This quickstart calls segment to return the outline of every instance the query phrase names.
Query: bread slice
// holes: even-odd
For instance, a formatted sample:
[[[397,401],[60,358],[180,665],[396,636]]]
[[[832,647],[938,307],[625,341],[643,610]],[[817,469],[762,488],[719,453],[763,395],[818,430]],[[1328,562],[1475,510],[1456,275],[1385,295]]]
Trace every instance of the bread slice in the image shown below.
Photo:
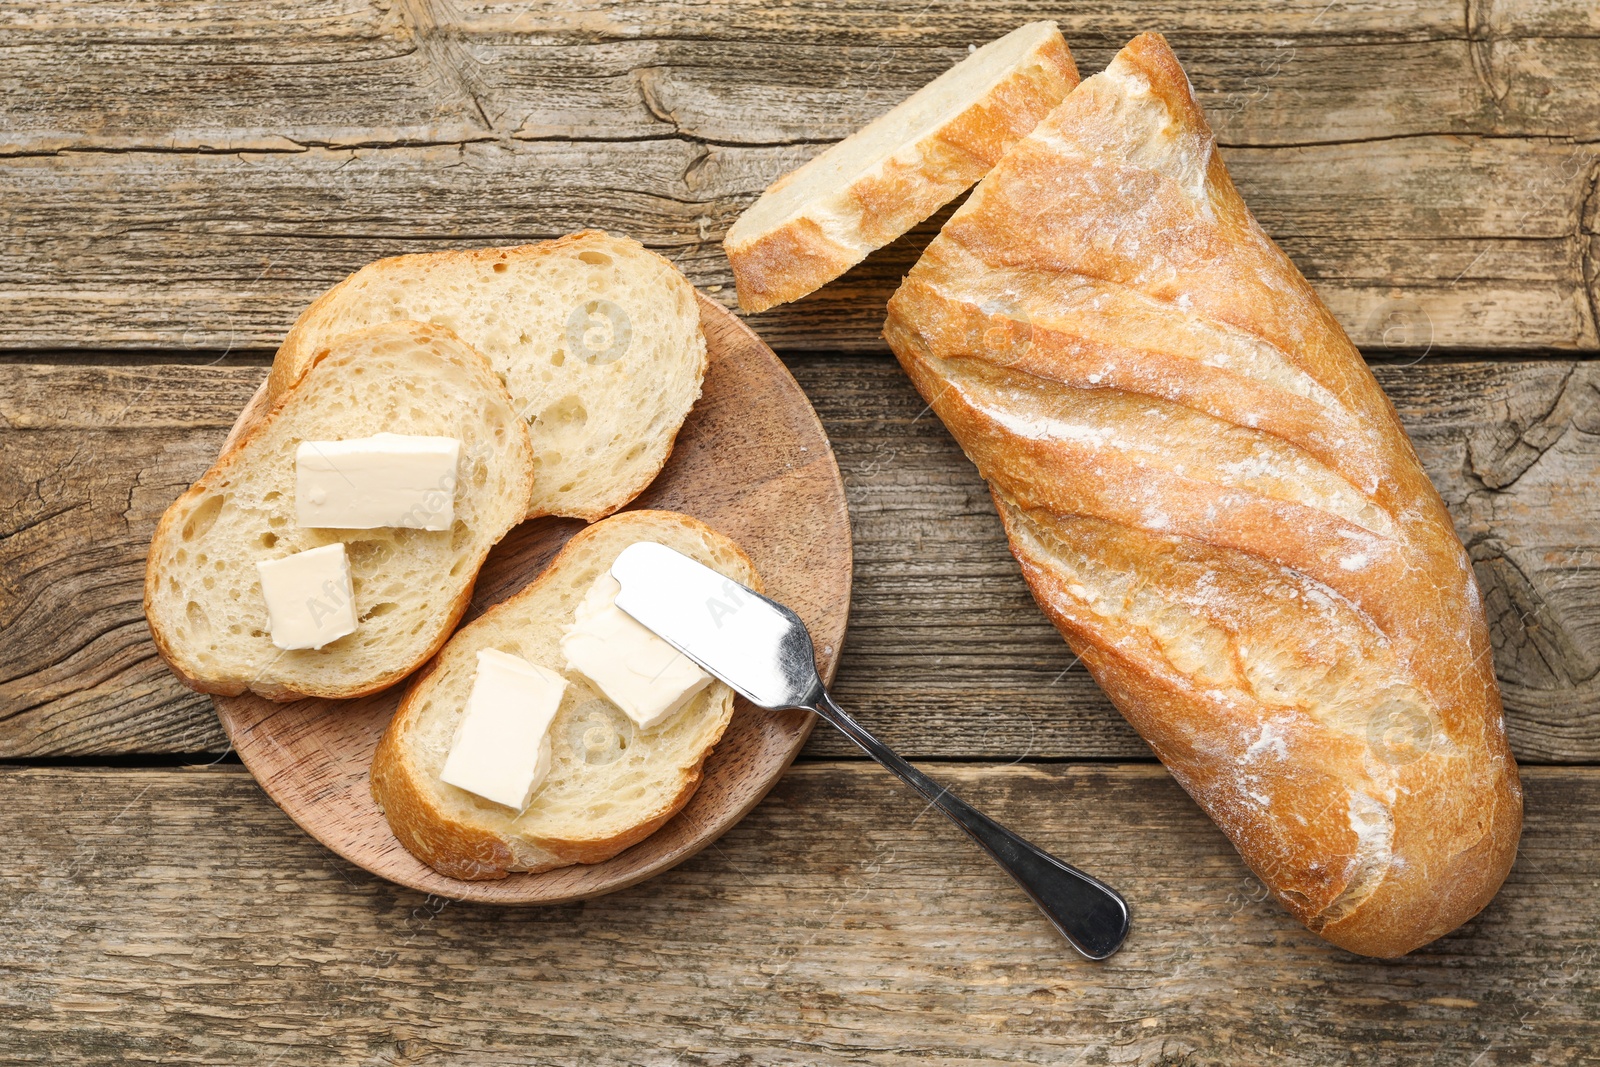
[[[182,680],[202,692],[235,695],[248,690],[277,701],[306,696],[349,698],[380,690],[409,674],[442,645],[462,613],[486,553],[524,514],[534,475],[531,447],[508,393],[483,358],[441,326],[396,322],[345,335],[318,355],[299,384],[285,395],[166,511],[154,534],[147,562],[144,607],[157,649]],[[456,437],[462,442],[454,500],[454,528],[444,531],[390,528],[346,530],[300,528],[295,521],[296,448],[301,441],[363,437],[382,432]],[[256,563],[342,540],[352,574],[358,630],[317,650],[282,651],[272,644]]]
[[[723,244],[733,269],[741,308],[755,313],[804,296],[844,273],[872,251],[891,242],[959,196],[1068,94],[1079,79],[1069,50],[1054,21],[1027,24],[980,49],[884,115],[777,181],[735,222]]]
[[[372,793],[400,842],[420,859],[447,876],[477,880],[606,860],[649,835],[685,805],[700,781],[702,763],[722,735],[733,711],[733,692],[716,680],[672,717],[650,730],[640,730],[580,675],[567,671],[559,642],[587,590],[627,546],[646,539],[670,546],[753,588],[761,588],[752,563],[733,542],[697,520],[670,511],[623,512],[575,534],[549,567],[528,587],[461,629],[410,688],[378,746],[371,773]],[[548,775],[521,814],[439,781],[440,774],[471,689],[479,650],[502,650],[564,675],[570,683],[550,730],[554,758]]]
[[[292,386],[318,352],[344,333],[387,321],[416,320],[448,327],[491,361],[529,425],[538,473],[527,516],[558,515],[593,521],[621,507],[652,481],[668,457],[679,428],[700,391],[708,359],[693,287],[671,263],[630,239],[587,230],[542,244],[410,255],[376,261],[356,272],[314,302],[293,325],[275,357],[268,390],[276,397]]]

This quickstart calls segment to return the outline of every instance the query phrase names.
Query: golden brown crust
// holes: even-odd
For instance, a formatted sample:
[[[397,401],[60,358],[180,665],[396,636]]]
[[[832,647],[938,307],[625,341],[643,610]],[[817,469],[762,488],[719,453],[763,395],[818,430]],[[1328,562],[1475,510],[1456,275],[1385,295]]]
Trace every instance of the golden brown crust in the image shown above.
[[[1053,31],[1012,72],[948,122],[914,144],[902,145],[881,168],[822,194],[800,213],[763,232],[745,235],[737,224],[723,244],[734,273],[740,307],[755,313],[806,295],[846,272],[872,250],[888,244],[959,196],[1070,91],[1079,78],[1066,42]],[[774,183],[768,194],[805,177],[807,170],[824,167],[835,152],[848,151],[853,140],[845,140]],[[824,219],[850,237],[845,241],[828,234]],[[856,136],[870,135],[870,127]]]
[[[375,751],[370,774],[370,791],[400,843],[422,861],[447,876],[467,880],[502,878],[510,871],[513,860],[510,846],[496,835],[457,820],[441,817],[425,793],[420,775],[411,764],[402,741],[412,699],[438,667],[437,654],[416,677]]]
[[[1287,908],[1332,943],[1367,955],[1398,956],[1456,927],[1485,906],[1509,870],[1520,831],[1521,791],[1504,733],[1485,620],[1469,563],[1448,515],[1365,362],[1302,276],[1260,229],[1232,185],[1177,59],[1157,34],[1133,40],[1103,74],[1085,82],[997,166],[944,228],[891,301],[885,335],[909,375],[991,484],[1014,551],[1037,600],[1108,694]]]
[[[523,836],[522,840],[552,858],[539,865],[519,864],[511,842],[504,836],[455,817],[438,804],[429,775],[413,760],[408,740],[423,709],[445,650],[440,651],[408,688],[375,753],[369,788],[399,841],[423,862],[448,876],[468,880],[501,879],[514,872],[547,870],[562,866],[603,862],[648,837],[686,806],[701,781],[703,766],[721,736],[722,728],[709,741],[694,764],[684,769],[675,795],[619,833],[582,837]],[[579,530],[535,580],[514,596],[494,606],[460,633],[479,627],[499,626],[496,616],[558,576],[566,560],[585,550],[585,542],[598,535],[599,526]],[[692,517],[673,512],[643,510],[624,513],[631,520],[672,523],[713,535],[724,551],[733,553],[746,569],[750,585],[760,592],[765,587],[748,556],[733,542]],[[549,620],[549,625],[562,626],[562,620]]]
[[[755,313],[794,300],[816,290],[844,273],[862,258],[857,251],[830,238],[815,220],[802,217],[793,220],[743,246],[724,245],[734,276],[739,305],[745,312]],[[927,211],[931,215],[939,205]]]
[[[244,461],[246,446],[267,431],[293,396],[292,391],[278,397],[229,437],[229,444],[212,466],[162,514],[148,550],[142,603],[148,629],[159,655],[184,685],[199,692],[233,697],[248,691],[271,701],[288,702],[305,698],[352,699],[380,692],[406,677],[436,654],[445,644],[469,604],[474,586],[466,583],[444,613],[444,622],[428,647],[410,662],[398,665],[366,684],[345,686],[307,686],[297,689],[265,679],[208,678],[186,670],[185,661],[151,613],[152,593],[164,576],[153,548],[171,538],[177,526],[188,519],[195,503],[214,493],[216,485],[231,480],[232,472]],[[473,352],[445,327],[419,323],[394,323],[346,335],[355,344],[368,332],[409,331],[423,344],[435,333],[450,338],[461,351]],[[336,351],[330,346],[315,352],[307,371]],[[471,571],[476,574],[492,546],[492,541],[472,561]],[[532,465],[524,461],[528,493],[532,493]]]

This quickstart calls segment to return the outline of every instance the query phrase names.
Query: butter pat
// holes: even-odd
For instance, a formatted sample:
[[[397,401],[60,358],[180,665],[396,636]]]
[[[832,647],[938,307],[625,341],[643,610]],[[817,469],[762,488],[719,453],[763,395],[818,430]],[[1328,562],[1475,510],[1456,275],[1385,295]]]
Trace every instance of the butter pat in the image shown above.
[[[393,527],[439,531],[450,530],[454,519],[453,505],[460,441],[454,438],[380,433],[370,437],[333,441],[303,441],[296,450],[296,520],[300,527],[351,529]]]
[[[549,728],[559,708],[567,683],[559,674],[535,665],[518,656],[491,649],[477,653],[477,670],[462,719],[441,773],[441,781],[520,812],[549,771],[552,758]]]
[[[590,681],[642,729],[649,729],[667,720],[713,680],[694,663],[615,605],[621,586],[608,572],[598,577],[576,610],[574,623],[565,633],[560,644],[569,669]]]
[[[267,609],[272,643],[282,650],[319,649],[330,642],[354,632],[357,627],[350,570],[343,543],[333,543],[278,559],[261,561],[256,564]]]

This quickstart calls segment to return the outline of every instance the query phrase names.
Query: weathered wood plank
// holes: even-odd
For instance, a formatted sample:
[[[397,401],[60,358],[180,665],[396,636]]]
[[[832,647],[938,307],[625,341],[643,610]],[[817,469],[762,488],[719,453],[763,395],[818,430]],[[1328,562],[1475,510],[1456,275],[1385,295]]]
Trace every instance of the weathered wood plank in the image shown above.
[[[10,61],[0,83],[0,151],[259,148],[537,137],[621,140],[673,135],[724,143],[774,143],[841,138],[936,76],[968,49],[1040,14],[1017,0],[944,9],[890,0],[836,7],[717,2],[681,9],[643,3],[615,4],[291,3],[207,4],[201,20],[148,0],[110,3],[15,3],[2,17]],[[1355,5],[1285,4],[1081,4],[1057,14],[1086,72],[1095,71],[1133,33],[1160,27],[1179,50],[1225,142],[1276,144],[1450,133],[1536,134],[1591,139],[1600,129],[1600,104],[1587,89],[1600,65],[1600,49],[1584,8],[1523,2],[1463,7],[1433,0]]]
[[[9,844],[0,912],[0,1057],[8,1063],[548,1063],[639,1064],[1028,1063],[1485,1065],[1590,1063],[1600,1038],[1600,982],[1597,978],[1600,770],[1535,768],[1526,775],[1528,821],[1516,867],[1497,899],[1465,928],[1400,961],[1366,961],[1319,942],[1272,902],[1201,813],[1156,766],[940,767],[950,785],[1012,826],[1117,885],[1129,898],[1135,925],[1125,949],[1102,965],[1077,960],[1017,889],[922,801],[870,764],[819,763],[796,767],[761,806],[710,850],[650,882],[586,904],[524,910],[451,903],[392,887],[332,856],[292,825],[238,767],[181,771],[7,770],[0,773],[0,833]]]
[[[162,509],[205,467],[233,416],[265,371],[225,364],[217,367],[0,365],[0,510],[0,757],[221,750],[209,701],[179,688],[153,654],[139,612],[145,544]],[[806,355],[789,361],[830,431],[851,501],[857,560],[851,628],[835,691],[892,743],[917,756],[1143,758],[1147,753],[1031,603],[976,472],[888,359]],[[1561,361],[1455,363],[1431,361],[1377,368],[1473,553],[1490,612],[1514,747],[1524,761],[1600,761],[1600,550],[1593,534],[1600,526],[1600,363]],[[821,730],[808,751],[821,756],[853,755],[849,744]]]
[[[717,0],[688,7],[640,3],[503,5],[414,0],[379,6],[347,0],[174,8],[152,1],[29,3],[0,12],[8,53],[0,78],[0,243],[0,347],[270,347],[315,293],[372,257],[452,243],[541,239],[589,223],[631,233],[673,256],[698,283],[732,300],[718,238],[768,181],[910,93],[966,51],[1039,12],[1013,0],[946,8],[893,0],[838,6]],[[1406,0],[1357,5],[1163,2],[1131,11],[1109,1],[1078,6],[1062,18],[1088,72],[1098,68],[1127,36],[1154,25],[1170,32],[1216,125],[1246,196],[1363,345],[1596,349],[1593,199],[1600,121],[1600,42],[1589,7],[1576,1],[1467,4]],[[907,240],[810,301],[760,317],[762,332],[781,347],[877,349],[883,302],[925,238]]]
[[[434,49],[421,49],[402,5],[379,5],[336,0],[264,4],[60,3],[8,3],[0,18],[8,58],[0,73],[0,153],[34,153],[70,149],[115,150],[137,147],[166,151],[232,146],[283,149],[320,141],[465,140],[487,131],[466,93],[429,63]]]
[[[374,257],[432,248],[543,239],[589,225],[631,234],[673,258],[697,284],[730,305],[733,292],[719,237],[762,187],[818,150],[816,144],[764,146],[708,145],[677,138],[625,142],[508,141],[426,146],[205,154],[160,152],[64,153],[6,160],[0,173],[0,348],[76,347],[271,348],[315,294]],[[1514,138],[1418,137],[1376,142],[1226,150],[1234,177],[1266,227],[1305,270],[1359,344],[1377,346],[1595,349],[1592,198],[1600,145]],[[756,318],[767,341],[784,348],[878,349],[884,302],[933,230],[926,226],[815,296]]]

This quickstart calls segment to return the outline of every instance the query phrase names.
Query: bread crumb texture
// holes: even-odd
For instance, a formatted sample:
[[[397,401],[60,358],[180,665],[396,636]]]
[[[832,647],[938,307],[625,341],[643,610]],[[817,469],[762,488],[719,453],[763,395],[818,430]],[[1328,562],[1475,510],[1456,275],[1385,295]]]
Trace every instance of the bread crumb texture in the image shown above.
[[[443,642],[464,607],[477,572],[490,547],[523,516],[532,478],[532,457],[525,430],[504,388],[482,358],[444,329],[417,323],[395,323],[346,335],[318,357],[298,385],[166,512],[153,539],[147,566],[146,613],[159,648],[180,676],[204,691],[234,695],[248,689],[279,700],[300,695],[347,697],[375,691],[409,674]],[[302,441],[370,436],[379,432],[452,437],[462,442],[453,488],[455,519],[449,530],[301,528],[294,519],[295,451]],[[255,563],[343,541],[352,574],[357,630],[317,650],[281,651],[271,643],[266,608]]]
[[[630,239],[584,230],[558,240],[523,246],[409,255],[376,261],[356,272],[311,305],[291,329],[275,358],[270,388],[277,395],[292,385],[316,351],[343,333],[390,321],[413,320],[445,326],[487,358],[529,426],[537,474],[527,516],[556,515],[594,520],[617,509],[645,488],[664,465],[677,433],[700,391],[708,359],[693,286],[671,263]]]
[[[726,685],[715,681],[660,725],[642,730],[579,674],[568,670],[559,643],[585,593],[628,545],[651,540],[680,551],[742,583],[760,588],[753,566],[737,545],[697,520],[669,512],[623,512],[578,532],[543,574],[528,587],[460,630],[408,691],[378,750],[373,769],[373,791],[401,842],[440,872],[459,878],[496,878],[513,871],[535,871],[605,860],[647,836],[685,804],[699,782],[702,763],[722,735],[732,715],[734,695]],[[522,812],[515,812],[438,779],[470,693],[478,651],[492,647],[563,675],[569,684],[550,730],[553,755],[551,769]]]

